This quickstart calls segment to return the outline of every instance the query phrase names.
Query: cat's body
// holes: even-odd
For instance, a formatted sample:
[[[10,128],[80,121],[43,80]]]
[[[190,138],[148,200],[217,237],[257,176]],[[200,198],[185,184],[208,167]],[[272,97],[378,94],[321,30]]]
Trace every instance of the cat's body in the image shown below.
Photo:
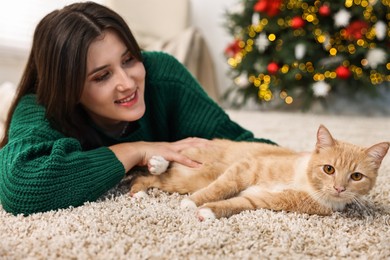
[[[380,164],[386,154],[390,144],[386,142],[377,144],[369,148],[363,148],[333,139],[326,127],[320,126],[317,136],[317,143],[313,152],[309,153],[296,152],[282,147],[262,143],[244,142],[237,142],[226,140],[213,140],[207,147],[184,150],[183,153],[194,160],[201,162],[202,166],[198,168],[191,168],[175,163],[164,173],[160,175],[141,176],[135,179],[131,189],[131,193],[145,191],[149,188],[155,187],[168,192],[189,193],[189,197],[182,202],[182,207],[199,207],[198,214],[199,219],[227,217],[245,210],[263,208],[298,212],[312,214],[326,215],[336,210],[342,210],[347,203],[358,202],[360,196],[368,193],[374,186]]]

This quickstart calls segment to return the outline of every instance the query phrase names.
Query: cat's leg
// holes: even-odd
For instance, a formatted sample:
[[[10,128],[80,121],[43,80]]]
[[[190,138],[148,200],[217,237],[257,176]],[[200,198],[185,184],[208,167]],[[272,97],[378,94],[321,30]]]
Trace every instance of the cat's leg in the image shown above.
[[[183,208],[190,208],[195,206],[200,206],[207,202],[217,201],[232,197],[239,193],[241,191],[252,185],[256,182],[256,176],[255,170],[261,168],[261,166],[257,164],[255,160],[251,159],[245,159],[234,164],[230,167],[221,175],[214,181],[207,186],[197,191],[182,201],[181,206]]]
[[[182,165],[175,165],[170,168],[165,173],[158,175],[148,175],[135,177],[135,178],[132,182],[132,186],[129,194],[134,194],[141,191],[145,193],[149,188],[157,188],[164,191],[171,193],[177,192],[181,194],[185,194],[194,192],[206,186],[215,179],[219,175],[217,170],[213,169],[216,167],[211,167],[207,164],[203,164],[201,168],[192,168],[186,167]],[[207,174],[203,174],[206,170]]]
[[[211,220],[218,219],[224,217],[229,217],[235,214],[237,214],[245,210],[252,210],[257,208],[253,201],[250,198],[238,196],[240,197],[235,197],[225,200],[218,201],[206,203],[197,210],[197,216],[200,221]]]
[[[147,195],[146,193],[149,188],[158,186],[159,180],[159,176],[157,175],[147,175],[145,176],[137,176],[132,182],[130,190],[130,196],[137,198],[144,197],[148,196]]]
[[[250,188],[251,189],[241,192],[239,196],[224,200],[206,203],[198,209],[197,215],[200,221],[224,217],[229,217],[232,215],[237,214],[245,210],[251,210],[263,208],[278,211],[283,211],[322,215],[328,215],[332,213],[332,210],[320,204],[311,197],[305,192],[293,190],[287,190],[280,192],[268,192]]]
[[[260,196],[252,195],[255,196],[254,200],[257,208],[262,208],[269,209],[277,211],[284,211],[301,213],[323,215],[328,215],[332,213],[331,209],[321,204],[312,198],[307,192],[295,190],[286,190],[279,192],[265,192]],[[244,197],[246,192],[243,192]]]
[[[153,177],[155,176],[139,176],[133,181],[130,193],[131,196],[137,198],[146,197],[147,195],[146,193],[148,188],[152,187],[156,187],[160,182],[159,178]],[[165,172],[167,169],[169,165],[169,161],[165,160],[166,159],[161,156],[152,156],[150,160],[148,162],[148,168],[149,172],[153,175],[159,175]]]
[[[150,188],[155,186],[160,182],[159,179],[152,176],[138,176],[133,182],[130,191],[130,196],[138,198],[145,197],[147,196],[146,191]],[[170,163],[161,156],[151,156],[153,157],[149,159],[148,164],[148,168],[149,172],[153,175],[159,175],[166,171]]]

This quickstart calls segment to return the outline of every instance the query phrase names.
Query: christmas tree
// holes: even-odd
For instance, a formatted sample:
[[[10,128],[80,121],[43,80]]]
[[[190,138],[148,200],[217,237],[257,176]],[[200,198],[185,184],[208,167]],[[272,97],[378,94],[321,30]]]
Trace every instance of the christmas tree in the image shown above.
[[[236,7],[226,12],[227,21],[225,26],[233,37],[232,43],[226,47],[225,54],[231,69],[230,73],[235,85],[226,93],[225,98],[230,99],[231,104],[237,106],[245,104],[248,99],[253,97],[259,102],[283,101],[283,105],[295,104],[302,108],[308,108],[314,100],[328,100],[332,93],[346,92],[355,93],[361,91],[374,94],[378,88],[389,88],[390,76],[390,64],[389,59],[390,39],[390,0],[345,0],[340,1],[268,0],[239,0]]]

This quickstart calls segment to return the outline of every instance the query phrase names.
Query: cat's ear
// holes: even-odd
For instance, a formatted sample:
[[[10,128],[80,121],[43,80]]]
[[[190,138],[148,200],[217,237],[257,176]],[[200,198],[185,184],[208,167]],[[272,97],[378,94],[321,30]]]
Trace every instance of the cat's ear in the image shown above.
[[[383,142],[374,145],[367,149],[366,150],[367,155],[374,159],[374,162],[379,166],[387,153],[390,146],[390,143],[388,142]]]
[[[325,126],[321,125],[320,125],[318,130],[317,133],[317,138],[316,149],[317,151],[322,148],[325,148],[334,146],[336,142],[335,141],[329,131]]]

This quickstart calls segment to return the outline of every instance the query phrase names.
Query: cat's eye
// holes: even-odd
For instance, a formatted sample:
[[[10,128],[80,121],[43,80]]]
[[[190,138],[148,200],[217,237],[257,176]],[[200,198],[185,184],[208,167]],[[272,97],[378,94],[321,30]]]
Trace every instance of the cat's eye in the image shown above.
[[[335,170],[333,166],[329,165],[324,165],[323,168],[323,170],[326,174],[331,175],[335,173]]]
[[[360,172],[356,172],[351,174],[351,179],[355,181],[359,181],[363,178],[363,174],[359,173]]]

